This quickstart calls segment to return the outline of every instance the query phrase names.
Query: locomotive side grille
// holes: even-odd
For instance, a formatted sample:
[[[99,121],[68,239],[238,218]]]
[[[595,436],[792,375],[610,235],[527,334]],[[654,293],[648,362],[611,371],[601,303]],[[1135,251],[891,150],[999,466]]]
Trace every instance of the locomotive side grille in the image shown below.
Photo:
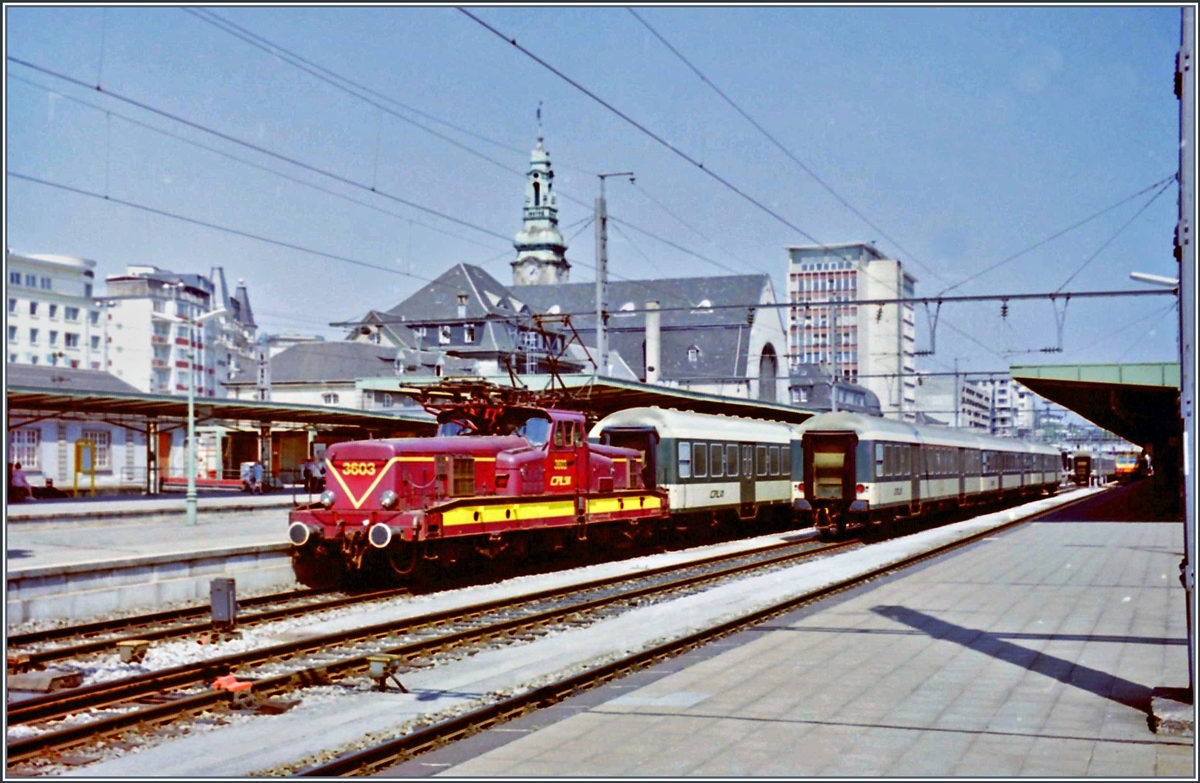
[[[465,496],[475,494],[475,459],[457,457],[452,460],[452,471],[451,496]]]

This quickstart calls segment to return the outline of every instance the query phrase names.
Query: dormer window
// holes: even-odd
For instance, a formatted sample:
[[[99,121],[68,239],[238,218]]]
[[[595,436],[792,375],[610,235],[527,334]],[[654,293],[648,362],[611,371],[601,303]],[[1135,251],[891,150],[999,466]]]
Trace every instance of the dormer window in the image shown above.
[[[697,346],[693,345],[687,349],[687,355],[689,364],[694,365],[698,364],[701,354],[700,350]]]

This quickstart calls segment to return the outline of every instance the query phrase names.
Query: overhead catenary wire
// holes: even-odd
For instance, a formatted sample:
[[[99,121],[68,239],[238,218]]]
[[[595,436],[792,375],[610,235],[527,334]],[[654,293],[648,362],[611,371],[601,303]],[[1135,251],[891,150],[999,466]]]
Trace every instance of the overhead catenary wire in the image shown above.
[[[371,187],[335,173],[282,154],[196,122],[109,90],[102,90],[98,86],[96,90],[109,97],[159,115],[217,137],[354,187],[406,205],[424,212],[494,237],[508,241],[508,236],[439,211],[393,194]],[[64,81],[91,89],[82,81],[42,66],[8,55],[7,60]]]
[[[574,87],[647,136],[696,167],[731,191],[794,231],[818,245],[825,246],[825,244],[760,201],[739,188],[731,182],[678,148],[591,91],[528,49],[519,44],[516,39],[506,35],[464,8],[458,7],[462,13],[496,36],[509,43],[520,52]]]
[[[379,207],[246,159],[187,138],[181,135],[102,107],[76,97],[57,92],[46,86],[11,73],[7,78],[45,91],[50,94],[120,119],[128,123],[148,130],[250,167],[317,191],[366,208],[463,241],[481,247],[491,249],[494,245],[481,243],[477,240],[447,230]]]
[[[710,80],[673,45],[632,8],[626,9],[656,38],[689,68],[699,78],[739,114],[823,188],[855,215],[890,242],[915,263],[939,280],[947,282],[931,268],[925,264],[855,207],[790,150],[786,147]]]
[[[946,293],[987,274],[1012,261],[1082,226],[1140,196],[1177,178],[1177,174],[1173,174],[1123,198],[1117,202],[1094,213],[1071,225],[1027,247],[944,289],[941,293]]]
[[[1168,180],[1128,221],[1121,226],[1060,285],[1057,290],[1061,290],[1089,265],[1127,228],[1161,196],[1169,189],[1172,181]]]

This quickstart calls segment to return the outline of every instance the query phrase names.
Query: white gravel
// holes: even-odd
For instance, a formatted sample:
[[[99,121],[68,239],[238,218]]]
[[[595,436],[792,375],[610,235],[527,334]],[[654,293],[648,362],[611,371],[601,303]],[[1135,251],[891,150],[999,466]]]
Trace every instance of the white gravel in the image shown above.
[[[635,609],[584,628],[553,633],[532,642],[486,651],[452,663],[409,673],[402,680],[412,693],[359,691],[352,687],[335,686],[305,690],[301,705],[279,716],[237,716],[228,724],[82,767],[45,771],[65,774],[124,778],[132,776],[237,776],[288,772],[410,730],[415,724],[477,707],[488,701],[529,689],[564,674],[579,671],[873,569],[1028,514],[1043,511],[1101,490],[1084,490],[1014,508],[723,585],[704,592]],[[670,553],[552,574],[518,578],[494,585],[409,599],[402,605],[360,612],[319,624],[322,633],[341,624],[367,624],[464,603],[481,601],[620,571],[641,570],[695,557],[696,552]],[[720,545],[707,550],[750,548],[748,541]]]

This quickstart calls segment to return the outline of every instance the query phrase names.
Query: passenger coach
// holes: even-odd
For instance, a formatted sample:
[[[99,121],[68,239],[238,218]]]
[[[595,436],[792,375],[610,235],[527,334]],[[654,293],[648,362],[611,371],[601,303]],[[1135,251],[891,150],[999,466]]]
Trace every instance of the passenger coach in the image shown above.
[[[793,496],[798,496],[800,459],[799,427],[790,424],[645,407],[616,412],[598,422],[590,431],[590,439],[601,444],[637,449],[645,455],[644,480],[648,489],[665,489],[672,518],[683,523],[761,519],[790,525]]]
[[[1026,442],[844,413],[819,414],[800,426],[804,496],[796,501],[797,510],[811,515],[814,525],[826,535],[870,527],[890,528],[901,521],[919,518],[936,512],[1057,492],[1061,456],[1056,449]]]

